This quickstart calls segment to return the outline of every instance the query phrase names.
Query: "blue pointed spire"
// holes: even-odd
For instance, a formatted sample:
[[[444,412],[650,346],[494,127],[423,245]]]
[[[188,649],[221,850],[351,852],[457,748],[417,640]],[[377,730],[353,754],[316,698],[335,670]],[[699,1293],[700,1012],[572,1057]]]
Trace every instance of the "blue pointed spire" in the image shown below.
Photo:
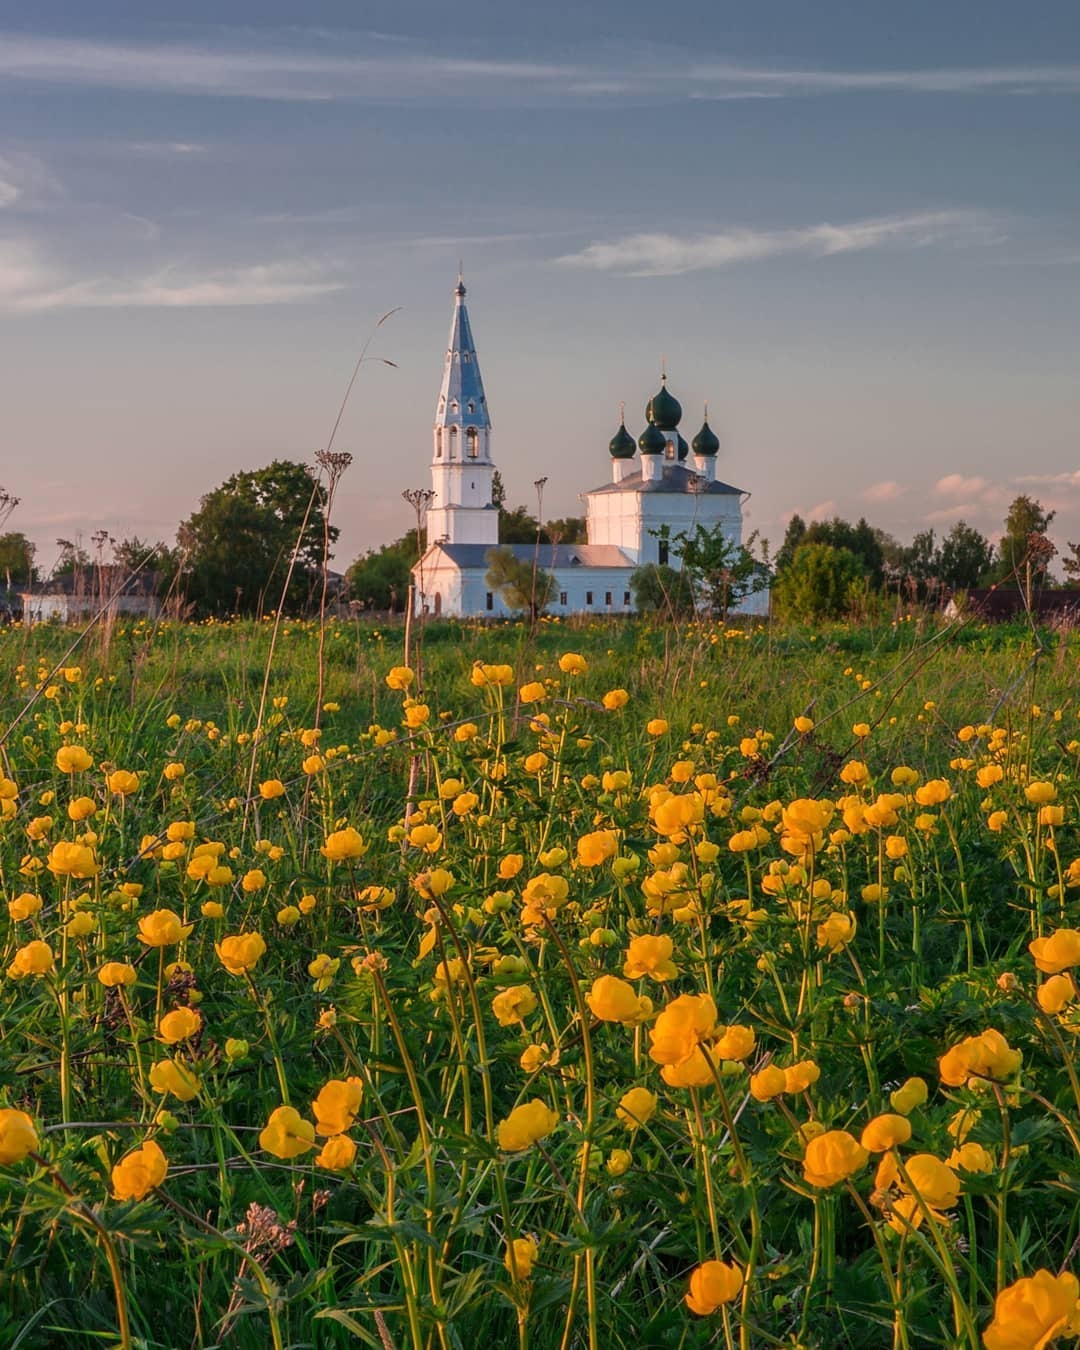
[[[465,303],[466,289],[460,272],[455,291],[455,306],[448,343],[444,372],[435,421],[435,427],[474,427],[480,430],[489,429],[491,425],[467,309]]]

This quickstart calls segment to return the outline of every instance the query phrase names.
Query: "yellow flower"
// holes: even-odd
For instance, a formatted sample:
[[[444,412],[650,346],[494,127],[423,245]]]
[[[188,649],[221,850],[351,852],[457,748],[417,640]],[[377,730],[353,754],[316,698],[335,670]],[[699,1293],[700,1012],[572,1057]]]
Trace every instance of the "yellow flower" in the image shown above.
[[[977,1087],[984,1078],[1000,1081],[1010,1077],[1019,1069],[1022,1059],[1022,1052],[1010,1048],[1003,1035],[995,1029],[988,1029],[979,1035],[967,1038],[951,1048],[939,1061],[939,1075],[947,1086],[961,1086],[967,1083]]]
[[[1039,986],[1036,995],[1040,1007],[1046,1014],[1055,1014],[1061,1012],[1064,1007],[1076,997],[1077,992],[1071,976],[1065,974],[1058,974],[1051,977]]]
[[[547,690],[542,682],[531,682],[522,686],[519,690],[520,701],[525,704],[529,704],[543,700],[546,696]]]
[[[794,719],[794,728],[801,735],[806,735],[814,730],[815,723],[809,716],[799,716]]]
[[[982,1335],[986,1350],[1041,1350],[1075,1323],[1080,1286],[1076,1276],[1067,1272],[1055,1276],[1050,1270],[1040,1269],[1034,1276],[1021,1278],[1000,1292],[995,1300],[993,1320]]]
[[[106,780],[109,791],[117,795],[124,796],[132,794],[138,790],[140,781],[138,774],[123,770],[117,770],[107,776]]]
[[[361,1106],[363,1094],[363,1084],[361,1078],[351,1077],[345,1080],[332,1079],[324,1084],[312,1105],[316,1121],[316,1133],[322,1136],[330,1136],[343,1133],[351,1127]]]
[[[506,1120],[500,1122],[497,1127],[497,1140],[499,1148],[507,1152],[517,1152],[528,1148],[551,1133],[559,1122],[559,1113],[550,1109],[543,1100],[537,1098],[514,1108]]]
[[[154,1090],[163,1095],[170,1094],[185,1102],[194,1098],[202,1087],[198,1076],[189,1068],[177,1060],[165,1059],[152,1065],[149,1074],[149,1081]]]
[[[618,688],[606,692],[602,697],[601,701],[605,709],[609,711],[614,711],[626,706],[629,700],[629,693],[624,689]]]
[[[352,861],[361,858],[367,851],[369,846],[355,828],[350,827],[330,833],[321,849],[322,855],[332,862]]]
[[[241,879],[241,889],[248,894],[256,893],[267,885],[267,875],[260,869],[249,869]]]
[[[758,1101],[763,1102],[768,1101],[786,1091],[786,1074],[782,1068],[771,1064],[766,1066],[756,1074],[752,1074],[749,1081],[749,1089],[752,1096]]]
[[[49,944],[42,940],[34,940],[17,950],[7,973],[12,978],[21,978],[27,976],[42,976],[52,972],[54,965],[54,956]]]
[[[61,747],[57,752],[55,761],[58,769],[64,773],[73,774],[77,772],[85,771],[92,767],[93,759],[84,747],[76,745]]]
[[[8,909],[9,917],[15,921],[22,921],[36,916],[41,911],[43,903],[41,897],[25,891],[8,902]]]
[[[331,958],[327,953],[319,953],[315,959],[308,964],[308,972],[314,982],[314,989],[319,992],[325,991],[329,987],[341,964],[341,958]]]
[[[538,1245],[532,1237],[521,1237],[508,1242],[504,1262],[511,1279],[516,1282],[526,1281],[530,1278],[533,1266],[538,1258]]]
[[[406,726],[412,730],[416,730],[425,725],[430,717],[430,709],[428,705],[414,702],[407,705],[404,710]]]
[[[356,1142],[345,1134],[337,1134],[327,1139],[322,1148],[313,1160],[317,1166],[333,1172],[341,1172],[347,1170],[353,1163],[357,1150]]]
[[[912,1137],[912,1126],[904,1115],[886,1113],[875,1117],[864,1127],[860,1140],[861,1146],[871,1153],[883,1152],[906,1142]]]
[[[927,1100],[928,1094],[928,1088],[924,1079],[917,1077],[911,1077],[890,1094],[890,1103],[895,1111],[901,1115],[908,1115]]]
[[[91,846],[84,844],[62,841],[55,844],[48,855],[47,868],[56,876],[71,876],[77,879],[90,879],[97,875],[99,869]]]
[[[865,1166],[869,1156],[867,1150],[846,1130],[829,1130],[810,1140],[806,1147],[803,1161],[804,1177],[809,1184],[822,1189],[828,1188],[848,1178]]]
[[[278,779],[270,779],[259,784],[258,791],[261,798],[266,801],[273,800],[282,796],[286,790],[284,784]]]
[[[492,1008],[500,1025],[511,1026],[522,1021],[537,1009],[537,997],[527,985],[518,985],[503,990],[496,994],[492,1002]]]
[[[616,1111],[616,1117],[623,1126],[629,1130],[633,1131],[648,1123],[655,1113],[658,1103],[656,1095],[646,1088],[638,1086],[630,1089],[620,1098]]]
[[[1008,813],[1003,810],[997,810],[990,813],[987,818],[987,827],[992,832],[998,833],[1002,831],[1008,820]]]
[[[920,805],[925,806],[941,805],[951,797],[951,786],[945,779],[931,779],[917,789],[914,794],[916,802]]]
[[[559,657],[558,663],[560,670],[567,674],[580,675],[586,673],[588,666],[584,657],[576,653],[565,653]]]
[[[712,997],[706,995],[681,995],[668,1004],[660,1014],[649,1033],[651,1043],[650,1056],[659,1065],[675,1065],[693,1055],[701,1041],[711,1038],[717,1031],[717,1010]]]
[[[945,1163],[952,1169],[971,1173],[984,1174],[994,1170],[995,1162],[992,1154],[983,1146],[975,1142],[967,1142],[952,1150]]]
[[[660,983],[676,978],[679,972],[672,959],[673,941],[669,935],[643,934],[630,939],[622,973],[627,979],[652,978]]]
[[[158,1036],[166,1044],[175,1044],[190,1039],[198,1034],[202,1026],[202,1018],[199,1012],[189,1007],[182,1007],[173,1010],[163,1016],[158,1024]]]
[[[115,1198],[119,1200],[140,1200],[163,1182],[168,1170],[167,1159],[157,1143],[148,1139],[140,1147],[124,1156],[112,1169],[111,1176]]]
[[[595,979],[590,991],[586,995],[586,1001],[593,1014],[602,1021],[615,1021],[627,1026],[636,1025],[650,1017],[652,1013],[652,1002],[647,998],[639,998],[629,983],[612,975],[602,975]]]
[[[785,1068],[785,1092],[795,1094],[803,1092],[820,1079],[820,1068],[813,1060],[805,1060]]]
[[[92,798],[85,796],[80,796],[73,799],[69,804],[67,810],[69,818],[76,823],[89,819],[96,814],[97,805]]]
[[[959,1177],[949,1166],[932,1154],[920,1153],[907,1160],[906,1167],[907,1179],[901,1176],[900,1183],[904,1189],[917,1195],[932,1210],[950,1209],[957,1203],[960,1187]]]
[[[391,669],[386,676],[386,683],[389,688],[396,691],[405,691],[410,688],[415,678],[414,672],[409,666],[399,666]]]
[[[580,837],[577,842],[577,858],[581,865],[591,867],[596,866],[615,856],[618,851],[618,836],[614,830],[601,829]]]
[[[569,894],[569,885],[566,879],[555,874],[544,872],[530,879],[523,890],[522,898],[523,902],[522,921],[527,927],[541,922],[545,916],[552,917],[567,901]]]
[[[854,938],[857,925],[854,915],[840,911],[833,911],[823,922],[818,925],[816,937],[818,946],[833,952],[842,951]]]
[[[622,1176],[630,1168],[632,1161],[632,1154],[626,1149],[616,1148],[610,1152],[606,1160],[605,1165],[607,1172],[614,1177]]]
[[[1038,938],[1029,943],[1028,948],[1039,971],[1046,974],[1057,974],[1075,965],[1080,964],[1080,931],[1066,928],[1061,928],[1048,937]]]
[[[1027,801],[1034,805],[1044,805],[1052,802],[1056,799],[1057,791],[1053,783],[1045,781],[1035,781],[1030,783],[1025,787],[1024,792]]]
[[[98,979],[103,986],[108,987],[127,986],[135,983],[137,978],[137,972],[134,966],[128,963],[112,961],[104,964],[98,972]]]
[[[254,931],[224,937],[220,943],[215,945],[215,949],[222,964],[228,973],[235,975],[242,975],[253,969],[266,950],[265,941],[259,933]]]
[[[659,737],[667,734],[670,728],[668,720],[661,718],[655,718],[649,720],[646,725],[646,731],[648,735],[655,737]]]
[[[161,947],[178,943],[192,932],[193,925],[184,925],[179,915],[168,909],[159,909],[139,919],[139,940],[149,947]]]
[[[0,1166],[23,1160],[30,1153],[38,1149],[39,1141],[34,1123],[30,1116],[21,1110],[3,1107],[0,1111]]]
[[[186,767],[183,762],[176,761],[166,764],[163,770],[163,774],[167,781],[174,782],[185,776],[186,771]]]
[[[741,1292],[744,1281],[743,1271],[736,1265],[710,1259],[692,1271],[685,1301],[691,1311],[701,1316],[709,1316],[723,1305],[734,1300]]]
[[[297,1110],[290,1106],[281,1106],[272,1111],[268,1123],[259,1134],[259,1144],[262,1149],[284,1160],[290,1160],[298,1157],[315,1145],[315,1128],[312,1123],[302,1118]]]

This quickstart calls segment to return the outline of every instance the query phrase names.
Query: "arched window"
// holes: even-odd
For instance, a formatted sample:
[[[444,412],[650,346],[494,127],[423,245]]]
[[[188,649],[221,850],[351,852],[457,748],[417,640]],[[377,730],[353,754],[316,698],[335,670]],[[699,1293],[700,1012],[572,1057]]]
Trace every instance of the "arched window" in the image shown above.
[[[456,458],[457,452],[457,441],[458,429],[452,426],[449,430],[449,458],[452,460]]]
[[[443,450],[442,429],[440,428],[436,430],[436,458],[442,458]]]
[[[675,457],[675,443],[671,440],[666,441],[665,454],[665,458],[672,461]]]
[[[478,437],[478,430],[474,427],[469,427],[466,431],[466,436],[467,456],[471,459],[477,459],[479,454]]]

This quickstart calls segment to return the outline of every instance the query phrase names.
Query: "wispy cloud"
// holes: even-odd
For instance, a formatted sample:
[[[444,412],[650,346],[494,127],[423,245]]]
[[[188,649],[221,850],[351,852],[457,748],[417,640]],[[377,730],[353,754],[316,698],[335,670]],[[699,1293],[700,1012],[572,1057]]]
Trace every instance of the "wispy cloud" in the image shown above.
[[[875,70],[802,69],[699,59],[701,54],[668,46],[618,47],[607,44],[582,51],[574,62],[468,57],[423,48],[396,37],[288,31],[252,44],[251,36],[218,29],[203,42],[167,43],[98,40],[20,33],[0,34],[0,74],[14,80],[155,92],[283,100],[343,99],[368,102],[447,101],[557,102],[570,98],[593,102],[814,97],[860,94],[955,95],[1026,94],[1058,95],[1080,93],[1080,64]]]
[[[0,210],[17,206],[21,208],[35,208],[45,201],[61,194],[59,184],[42,161],[35,156],[23,153],[7,152],[0,155]]]
[[[1052,474],[1038,474],[1018,476],[1014,481],[1019,485],[1073,488],[1080,489],[1080,469]]]
[[[909,490],[894,480],[885,480],[868,486],[861,494],[864,501],[874,503],[882,503],[895,500],[904,495]]]
[[[962,498],[975,496],[983,492],[988,485],[987,480],[980,476],[970,476],[966,477],[958,473],[952,473],[939,478],[934,486],[933,491],[936,495],[941,496]]]
[[[580,252],[557,258],[559,264],[603,271],[618,271],[637,276],[663,276],[757,261],[783,255],[825,257],[886,247],[915,248],[937,244],[998,243],[1004,236],[1000,227],[987,215],[967,210],[941,210],[873,218],[841,224],[823,223],[810,226],[777,230],[743,229],[688,235],[640,233],[606,241],[595,241]]]
[[[142,276],[72,278],[44,262],[29,244],[0,242],[0,312],[17,315],[29,315],[61,310],[97,308],[175,308],[244,307],[300,303],[344,289],[345,281],[331,274],[325,264],[301,259],[199,273],[170,266]]]

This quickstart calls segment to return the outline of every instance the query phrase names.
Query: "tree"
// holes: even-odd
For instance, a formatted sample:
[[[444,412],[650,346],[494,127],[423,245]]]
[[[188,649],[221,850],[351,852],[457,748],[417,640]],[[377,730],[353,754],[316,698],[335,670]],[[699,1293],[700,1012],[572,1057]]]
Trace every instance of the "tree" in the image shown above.
[[[17,585],[27,585],[36,579],[37,572],[34,564],[35,546],[22,532],[11,531],[0,535],[0,581],[8,590]]]
[[[849,588],[864,578],[860,560],[848,550],[829,544],[801,544],[796,550],[791,565],[777,577],[776,592],[777,607],[784,616],[800,620],[816,620],[841,617],[847,609]]]
[[[648,563],[638,566],[631,575],[629,583],[636,611],[640,613],[658,613],[670,622],[694,614],[694,597],[688,574],[666,564]]]
[[[510,510],[500,506],[499,515],[499,544],[514,544],[535,543],[540,532],[540,542],[546,542],[535,517],[524,506],[520,505]]]
[[[782,544],[776,556],[775,562],[776,570],[778,574],[790,567],[797,549],[804,541],[807,530],[806,524],[800,515],[794,514],[789,521]]]
[[[550,520],[545,524],[541,533],[542,542],[557,543],[567,545],[587,542],[586,517],[567,517]]]
[[[993,546],[979,531],[961,520],[956,522],[941,543],[937,558],[937,573],[946,589],[970,589],[979,585],[993,566],[994,554]]]
[[[1068,587],[1080,587],[1080,543],[1070,542],[1066,545],[1071,556],[1063,556],[1063,566],[1068,579],[1067,583]]]
[[[346,574],[350,595],[367,609],[395,611],[403,608],[411,578],[411,569],[416,564],[424,543],[422,536],[419,548],[415,528],[399,539],[376,550],[370,550],[354,562]]]
[[[691,535],[683,531],[669,538],[671,551],[679,559],[682,571],[688,576],[692,595],[712,614],[724,621],[731,606],[768,586],[770,574],[767,566],[754,557],[753,550],[758,538],[756,530],[745,544],[736,544],[719,524],[711,528],[699,523]],[[662,539],[668,539],[669,532],[666,526],[657,532]]]
[[[113,553],[116,562],[132,574],[137,568],[140,578],[153,577],[158,595],[168,591],[176,575],[179,564],[179,552],[160,541],[151,544],[134,535],[114,544]]]
[[[1004,523],[1006,532],[999,543],[999,575],[1002,581],[1012,582],[1027,592],[1030,601],[1031,586],[1045,583],[1048,579],[1049,562],[1055,551],[1047,536],[1047,531],[1056,513],[1044,511],[1039,501],[1022,493],[1013,500]]]
[[[485,558],[489,569],[486,575],[486,586],[499,593],[511,610],[527,612],[534,622],[550,602],[555,587],[555,577],[548,572],[535,566],[533,562],[517,558],[508,547],[497,547],[489,550]]]
[[[278,459],[263,469],[235,474],[201,499],[200,508],[180,526],[176,539],[184,556],[187,596],[207,613],[255,613],[278,606],[295,548],[296,562],[284,604],[300,608],[307,603],[321,567],[325,520],[325,493],[306,464]],[[338,529],[329,527],[329,540],[336,541]]]
[[[881,587],[884,577],[884,552],[878,534],[863,517],[854,526],[837,516],[830,520],[813,522],[806,528],[802,542],[828,545],[850,552],[858,561],[861,574],[866,577],[873,588]]]

